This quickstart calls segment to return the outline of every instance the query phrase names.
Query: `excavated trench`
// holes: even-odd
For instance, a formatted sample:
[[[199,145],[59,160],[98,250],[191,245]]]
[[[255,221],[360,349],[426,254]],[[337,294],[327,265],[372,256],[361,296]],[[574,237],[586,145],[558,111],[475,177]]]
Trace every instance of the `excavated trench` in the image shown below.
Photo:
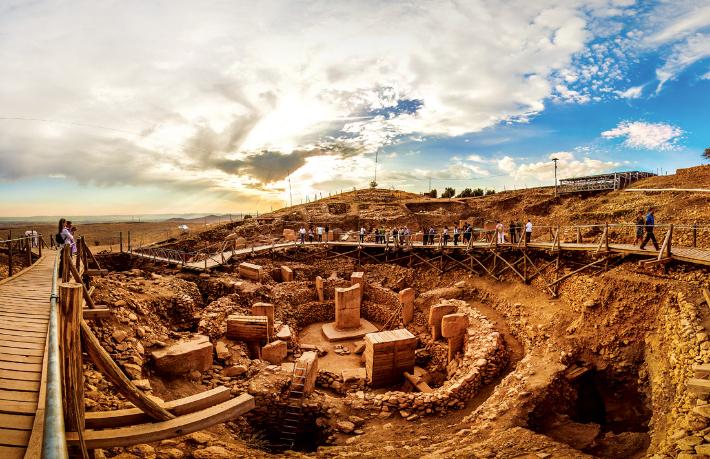
[[[625,371],[623,375],[614,374],[610,369],[603,370],[589,369],[580,365],[578,372],[584,372],[578,376],[573,372],[568,372],[560,376],[548,387],[546,396],[529,416],[528,421],[532,429],[581,451],[598,457],[607,458],[625,457],[630,458],[643,457],[650,443],[649,430],[649,423],[652,413],[647,395],[638,385],[635,378]]]

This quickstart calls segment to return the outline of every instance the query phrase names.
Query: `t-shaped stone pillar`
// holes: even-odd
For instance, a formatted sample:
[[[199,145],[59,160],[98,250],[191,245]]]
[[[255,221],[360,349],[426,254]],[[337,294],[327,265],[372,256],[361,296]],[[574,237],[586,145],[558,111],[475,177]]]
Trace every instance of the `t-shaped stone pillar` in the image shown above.
[[[432,338],[436,340],[441,337],[441,322],[444,315],[455,313],[458,308],[454,305],[444,304],[440,304],[431,306],[429,313],[429,318],[428,322],[431,327]]]
[[[441,335],[448,340],[448,362],[454,359],[457,353],[463,351],[464,339],[467,328],[469,324],[468,315],[461,313],[456,313],[443,316],[441,323]]]
[[[274,305],[270,303],[263,303],[254,303],[251,309],[252,315],[257,316],[266,316],[268,321],[268,338],[269,342],[274,336]]]
[[[335,288],[335,327],[338,329],[345,329],[356,328],[360,327],[361,287],[359,283],[347,288]]]
[[[399,300],[402,310],[402,319],[405,326],[412,321],[414,312],[414,303],[415,293],[414,289],[410,288],[405,288],[399,292],[398,296]]]
[[[351,275],[351,285],[359,284],[360,286],[360,298],[362,299],[364,295],[365,282],[364,277],[364,272],[353,272]]]

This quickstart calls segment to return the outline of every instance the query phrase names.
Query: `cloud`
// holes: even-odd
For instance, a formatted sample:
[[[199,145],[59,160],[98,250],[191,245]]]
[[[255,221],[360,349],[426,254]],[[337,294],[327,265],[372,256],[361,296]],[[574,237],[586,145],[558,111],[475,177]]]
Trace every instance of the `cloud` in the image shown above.
[[[543,161],[529,162],[522,162],[509,156],[505,156],[498,161],[498,168],[510,176],[517,181],[529,180],[532,179],[532,182],[544,183],[554,178],[555,165],[551,159],[558,158],[558,178],[563,178],[604,173],[617,167],[621,164],[617,162],[604,161],[586,156],[580,159],[572,152],[562,151],[558,152],[550,153],[547,160]]]
[[[650,123],[638,121],[634,122],[624,121],[618,124],[615,128],[601,133],[602,137],[607,139],[624,138],[623,144],[628,147],[638,149],[661,150],[671,150],[676,148],[677,144],[684,132],[679,127],[664,123]]]
[[[616,93],[620,98],[629,99],[636,99],[641,97],[643,92],[644,84],[639,86],[634,86],[622,91],[616,91]]]

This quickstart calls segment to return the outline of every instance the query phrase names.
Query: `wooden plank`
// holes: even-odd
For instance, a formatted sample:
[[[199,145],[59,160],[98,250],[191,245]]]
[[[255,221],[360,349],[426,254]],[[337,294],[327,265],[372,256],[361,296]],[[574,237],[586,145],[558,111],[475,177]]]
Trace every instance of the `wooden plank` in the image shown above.
[[[0,325],[0,334],[6,335],[21,336],[26,336],[35,338],[39,338],[46,339],[46,332],[38,331],[16,330],[8,329]]]
[[[161,406],[173,414],[179,416],[201,410],[230,399],[230,389],[223,386],[219,386],[213,389],[187,397],[163,403]],[[137,408],[119,410],[92,412],[86,412],[86,429],[94,429],[113,428],[150,422],[151,419],[141,410]]]
[[[38,393],[36,392],[19,391],[11,390],[0,389],[0,400],[8,401],[27,402],[35,402],[35,407],[38,399]]]
[[[101,430],[85,430],[84,435],[87,449],[92,449],[134,445],[142,443],[148,443],[191,433],[233,419],[246,413],[255,407],[255,402],[253,396],[247,394],[243,394],[238,397],[203,410],[188,414],[166,421],[121,428]],[[78,434],[74,432],[67,432],[67,442],[69,446],[78,445]]]
[[[41,364],[31,364],[26,363],[10,362],[0,361],[0,370],[7,370],[25,372],[34,372],[38,373],[41,372]]]
[[[31,430],[34,416],[0,413],[0,429],[4,429]]]
[[[44,344],[46,340],[44,337],[29,336],[22,334],[14,335],[0,332],[0,341],[15,341],[31,343],[35,343]]]
[[[700,365],[696,365],[692,368],[694,369],[694,374],[695,378],[703,379],[707,379],[710,375],[710,364],[698,364]]]
[[[25,356],[37,356],[41,358],[44,354],[44,349],[21,349],[4,346],[0,342],[0,354],[5,354]]]
[[[0,446],[0,457],[7,459],[23,459],[25,456],[25,447]]]
[[[34,336],[37,336],[37,334],[41,334],[46,335],[47,330],[48,326],[39,324],[26,324],[10,323],[0,322],[0,330],[7,330],[26,331],[35,334]]]
[[[40,384],[39,380],[34,381],[20,380],[0,378],[0,387],[5,390],[10,390],[30,392],[38,392],[40,388]]]
[[[0,346],[6,347],[10,347],[18,349],[44,349],[44,344],[37,343],[31,342],[26,342],[7,340],[0,340]]]
[[[32,414],[34,415],[37,409],[37,402],[10,401],[0,400],[0,413],[17,414]]]
[[[8,379],[13,380],[35,382],[39,382],[41,378],[41,372],[32,372],[12,370],[0,369],[0,379]]]
[[[21,446],[25,447],[29,441],[30,435],[30,431],[28,430],[0,429],[0,445],[9,446]]]
[[[32,356],[20,355],[12,354],[0,353],[0,361],[12,362],[25,363],[32,363],[36,364],[41,365],[42,361],[42,357],[36,356]]]

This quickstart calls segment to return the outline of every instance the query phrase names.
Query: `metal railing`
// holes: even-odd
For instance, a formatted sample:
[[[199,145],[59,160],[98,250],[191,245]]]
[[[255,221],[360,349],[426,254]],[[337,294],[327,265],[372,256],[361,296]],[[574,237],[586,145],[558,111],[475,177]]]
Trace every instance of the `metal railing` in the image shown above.
[[[64,423],[62,389],[62,378],[60,364],[59,333],[59,319],[57,285],[59,274],[59,265],[61,258],[61,251],[58,251],[54,262],[52,284],[50,299],[50,318],[48,326],[46,396],[45,406],[42,451],[42,459],[68,458],[68,454]]]

